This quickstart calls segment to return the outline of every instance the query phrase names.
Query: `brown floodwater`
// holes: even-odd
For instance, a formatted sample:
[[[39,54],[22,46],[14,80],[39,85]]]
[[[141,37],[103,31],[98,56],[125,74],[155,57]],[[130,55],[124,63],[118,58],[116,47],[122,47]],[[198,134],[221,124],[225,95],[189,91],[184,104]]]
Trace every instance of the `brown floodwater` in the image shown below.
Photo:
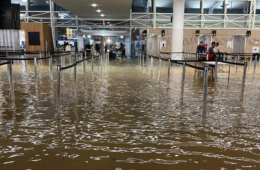
[[[61,81],[61,112],[57,115],[56,100],[57,75],[56,66],[60,61],[54,58],[53,63],[53,83],[49,77],[49,68],[48,61],[42,61],[42,65],[38,67],[38,89],[35,89],[33,60],[28,62],[28,72],[25,71],[24,61],[15,61],[13,67],[15,101],[10,90],[7,67],[1,65],[0,70],[0,170],[70,170],[74,169],[119,170],[139,170],[143,169],[156,170],[161,169],[170,170],[175,169],[186,170],[227,170],[260,169],[260,119],[259,115],[260,107],[260,80],[259,63],[257,63],[256,74],[253,78],[253,63],[247,73],[244,101],[241,106],[240,99],[243,67],[239,67],[237,73],[235,66],[231,66],[231,75],[229,85],[227,81],[228,74],[219,74],[217,90],[214,89],[214,82],[209,81],[208,94],[208,111],[206,120],[202,118],[203,78],[194,78],[194,69],[187,67],[185,83],[184,100],[180,102],[182,70],[182,65],[172,64],[171,70],[170,89],[166,90],[167,82],[167,63],[162,62],[161,79],[158,83],[158,60],[154,59],[154,73],[152,78],[150,68],[147,73],[147,66],[140,65],[137,60],[132,59],[127,61],[112,61],[98,72],[97,59],[94,63],[95,81],[91,82],[91,66],[89,60],[87,64],[87,85],[84,81],[82,63],[77,67],[77,99],[74,94],[73,69],[63,71]],[[228,66],[224,66],[224,70],[228,70]],[[65,65],[70,65],[67,60]]]

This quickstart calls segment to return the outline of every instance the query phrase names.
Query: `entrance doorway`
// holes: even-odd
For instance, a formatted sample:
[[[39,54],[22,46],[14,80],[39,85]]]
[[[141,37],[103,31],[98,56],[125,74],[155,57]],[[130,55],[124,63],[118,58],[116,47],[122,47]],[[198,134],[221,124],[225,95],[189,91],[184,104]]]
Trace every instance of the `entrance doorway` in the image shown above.
[[[244,35],[233,35],[233,45],[232,52],[235,53],[244,53],[245,51],[245,46],[246,36]]]
[[[206,51],[211,45],[212,39],[212,35],[210,34],[200,34],[199,38],[198,39],[198,43],[199,45],[202,40],[204,43],[204,47],[205,45]]]

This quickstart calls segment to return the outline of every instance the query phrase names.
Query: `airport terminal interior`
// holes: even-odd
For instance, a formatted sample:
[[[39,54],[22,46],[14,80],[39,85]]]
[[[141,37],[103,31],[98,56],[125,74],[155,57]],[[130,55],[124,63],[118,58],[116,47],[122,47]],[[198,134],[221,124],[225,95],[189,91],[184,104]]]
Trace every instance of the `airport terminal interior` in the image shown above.
[[[254,0],[102,0],[0,0],[0,170],[181,170],[260,170],[260,57],[259,53],[260,41],[260,1]]]

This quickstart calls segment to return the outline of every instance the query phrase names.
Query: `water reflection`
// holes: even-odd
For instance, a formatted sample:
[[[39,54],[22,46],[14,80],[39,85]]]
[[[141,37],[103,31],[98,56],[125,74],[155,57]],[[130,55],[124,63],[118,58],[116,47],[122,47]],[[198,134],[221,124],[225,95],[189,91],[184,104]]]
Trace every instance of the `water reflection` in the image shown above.
[[[171,70],[170,90],[166,90],[167,82],[167,62],[162,64],[160,83],[157,82],[158,70],[158,61],[154,58],[153,79],[148,71],[137,60],[121,61],[111,61],[109,66],[103,67],[102,74],[97,69],[98,60],[94,60],[95,81],[92,82],[90,61],[86,66],[87,83],[86,87],[83,68],[80,64],[77,69],[77,98],[74,97],[73,73],[69,70],[63,71],[61,82],[61,111],[59,117],[56,113],[56,65],[62,61],[53,59],[53,81],[50,81],[49,68],[49,63],[43,60],[38,70],[39,78],[39,88],[35,90],[34,79],[34,70],[33,61],[28,61],[28,72],[26,72],[24,62],[16,62],[13,67],[15,98],[15,109],[11,107],[13,103],[10,92],[6,65],[0,67],[0,163],[1,169],[87,169],[186,169],[259,169],[260,144],[259,95],[258,89],[260,80],[259,65],[254,79],[252,66],[247,75],[243,108],[239,104],[243,68],[238,68],[237,75],[235,66],[231,67],[231,81],[227,85],[227,74],[219,74],[218,91],[214,91],[214,83],[209,80],[208,99],[208,112],[207,119],[201,119],[202,109],[203,79],[194,79],[194,72],[193,68],[187,68],[183,104],[180,100],[182,65],[173,64]],[[65,64],[70,64],[68,59]]]

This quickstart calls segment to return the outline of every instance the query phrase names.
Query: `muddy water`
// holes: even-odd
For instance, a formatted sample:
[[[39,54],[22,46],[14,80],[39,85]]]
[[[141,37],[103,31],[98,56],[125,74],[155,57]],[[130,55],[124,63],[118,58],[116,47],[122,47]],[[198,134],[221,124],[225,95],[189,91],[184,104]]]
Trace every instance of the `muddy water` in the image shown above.
[[[87,85],[84,84],[82,65],[77,67],[77,98],[74,97],[73,70],[67,70],[62,73],[61,86],[61,112],[58,116],[56,109],[56,81],[57,77],[55,65],[60,62],[54,60],[53,69],[54,82],[50,82],[48,62],[43,60],[42,66],[38,68],[39,88],[35,90],[34,77],[34,69],[32,61],[28,63],[28,72],[25,71],[24,62],[15,62],[13,69],[15,96],[15,102],[12,98],[9,88],[8,76],[6,66],[0,66],[0,170],[43,170],[58,169],[62,170],[83,169],[135,170],[140,169],[206,169],[211,170],[238,169],[260,169],[260,135],[259,98],[260,74],[258,66],[255,78],[253,78],[253,67],[247,72],[247,76],[244,101],[242,107],[239,101],[240,97],[242,74],[242,68],[238,68],[237,75],[234,66],[231,67],[231,81],[227,85],[227,74],[219,74],[217,90],[214,90],[214,83],[209,80],[208,97],[208,112],[206,120],[201,118],[202,106],[203,80],[199,78],[194,79],[194,68],[187,68],[183,103],[180,102],[180,91],[182,67],[174,64],[171,68],[170,90],[166,90],[167,82],[167,63],[162,62],[161,81],[157,83],[158,69],[158,61],[154,60],[154,74],[151,78],[150,66],[147,74],[146,65],[140,66],[136,60],[120,61],[110,61],[109,65],[102,69],[102,74],[98,73],[97,62],[95,60],[95,81],[91,83],[91,68],[89,62],[87,66]],[[228,71],[228,65],[223,68]]]

